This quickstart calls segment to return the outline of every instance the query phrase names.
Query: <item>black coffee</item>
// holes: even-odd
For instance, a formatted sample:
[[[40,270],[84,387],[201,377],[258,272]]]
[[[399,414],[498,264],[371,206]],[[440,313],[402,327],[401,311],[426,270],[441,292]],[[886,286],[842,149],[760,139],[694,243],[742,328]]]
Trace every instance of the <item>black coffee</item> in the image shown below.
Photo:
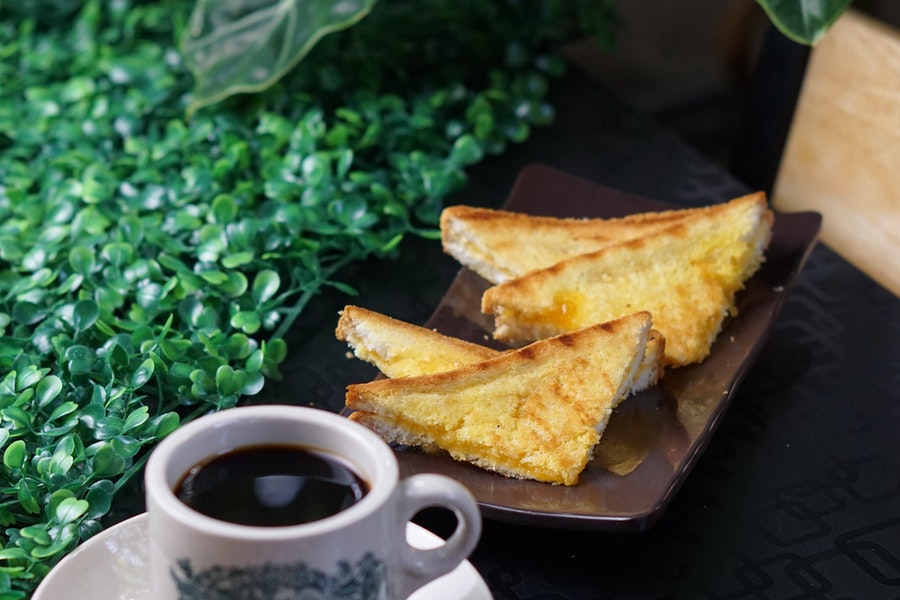
[[[343,462],[327,453],[298,446],[282,445],[267,445],[244,448],[218,456],[191,469],[174,489],[178,498],[193,509],[210,517],[239,524],[268,527],[301,524],[325,518],[344,510],[360,500],[368,491],[368,485]]]

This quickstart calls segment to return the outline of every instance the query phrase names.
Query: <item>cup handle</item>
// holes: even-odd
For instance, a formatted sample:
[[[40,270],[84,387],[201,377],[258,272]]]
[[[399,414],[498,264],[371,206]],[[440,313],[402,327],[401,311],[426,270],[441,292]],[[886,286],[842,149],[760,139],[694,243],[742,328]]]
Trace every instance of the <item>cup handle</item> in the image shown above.
[[[467,488],[451,478],[435,474],[417,474],[400,480],[397,491],[397,513],[402,532],[399,557],[403,579],[399,584],[400,598],[406,598],[423,585],[451,571],[467,558],[477,544],[481,533],[481,516],[477,503]],[[405,530],[406,524],[421,510],[432,507],[445,508],[454,512],[458,525],[450,537],[443,545],[430,549],[415,548],[406,543]]]

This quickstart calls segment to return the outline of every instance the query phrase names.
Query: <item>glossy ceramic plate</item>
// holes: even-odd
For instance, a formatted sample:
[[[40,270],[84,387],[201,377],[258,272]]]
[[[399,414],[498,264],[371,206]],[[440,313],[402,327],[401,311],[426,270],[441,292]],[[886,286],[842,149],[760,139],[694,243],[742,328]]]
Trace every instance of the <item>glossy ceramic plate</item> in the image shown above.
[[[575,486],[568,487],[507,478],[449,458],[406,448],[396,448],[403,476],[424,472],[439,472],[464,483],[473,493],[487,518],[540,526],[619,531],[639,531],[654,525],[706,446],[731,401],[738,386],[758,354],[817,239],[822,216],[815,212],[776,214],[772,240],[763,266],[737,297],[739,315],[725,323],[709,357],[702,363],[668,371],[660,384],[627,400],[615,411],[593,458]],[[503,208],[531,214],[564,217],[615,217],[640,212],[668,209],[672,206],[603,187],[538,164],[523,170]],[[482,344],[489,340],[493,325],[480,311],[480,297],[489,284],[467,269],[461,269],[426,326],[448,334]]]
[[[32,596],[32,600],[152,600],[149,575],[149,544],[147,534],[148,516],[144,513],[115,525],[87,541],[53,568]],[[483,580],[471,564],[465,561],[453,571],[421,588],[411,596],[408,600],[491,600],[492,596]],[[422,548],[436,547],[443,543],[441,538],[410,522],[407,528],[407,537],[410,544]]]

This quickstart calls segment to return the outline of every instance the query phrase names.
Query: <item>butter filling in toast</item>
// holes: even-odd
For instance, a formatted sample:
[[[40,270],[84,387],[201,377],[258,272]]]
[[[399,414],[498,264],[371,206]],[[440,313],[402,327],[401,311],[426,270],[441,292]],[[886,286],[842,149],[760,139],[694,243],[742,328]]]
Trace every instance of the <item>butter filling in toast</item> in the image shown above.
[[[356,412],[349,417],[370,427],[390,442],[431,446],[446,450],[451,456],[509,476],[568,485],[576,483],[600,437],[598,431],[628,391],[646,349],[652,321],[648,312],[637,312],[620,318],[533,343],[520,349],[504,352],[487,360],[428,375],[383,379],[347,387],[346,406]]]
[[[679,366],[701,361],[707,356],[727,314],[735,310],[734,298],[745,282],[761,265],[771,234],[772,215],[762,194],[754,194],[702,209],[653,234],[607,246],[597,251],[576,256],[487,289],[482,297],[482,312],[494,317],[496,339],[515,344],[548,337],[619,317],[637,310],[648,310],[653,316],[654,326],[666,339],[666,365]]]

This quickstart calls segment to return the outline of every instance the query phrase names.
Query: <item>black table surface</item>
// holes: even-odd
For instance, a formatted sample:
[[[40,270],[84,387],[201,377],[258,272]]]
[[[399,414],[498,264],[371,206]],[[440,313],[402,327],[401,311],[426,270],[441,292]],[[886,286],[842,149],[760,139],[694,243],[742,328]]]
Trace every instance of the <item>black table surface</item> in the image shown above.
[[[471,559],[497,600],[709,598],[713,599],[900,598],[900,354],[900,301],[821,243],[814,250],[770,337],[705,451],[658,523],[648,531],[626,534],[544,528],[486,520],[481,540]],[[608,186],[685,207],[719,202],[748,192],[745,186],[658,125],[629,109],[606,89],[574,73],[560,82],[553,95],[558,117],[552,126],[535,131],[529,141],[473,168],[468,186],[453,202],[499,207],[519,173],[527,164],[542,163]],[[367,261],[351,275],[359,296],[324,295],[314,301],[291,333],[284,382],[271,385],[253,403],[282,402],[341,410],[345,385],[372,379],[375,370],[356,359],[347,359],[347,347],[333,337],[338,309],[350,302],[421,325],[428,319],[460,266],[442,253],[438,242],[410,238],[394,261]]]

